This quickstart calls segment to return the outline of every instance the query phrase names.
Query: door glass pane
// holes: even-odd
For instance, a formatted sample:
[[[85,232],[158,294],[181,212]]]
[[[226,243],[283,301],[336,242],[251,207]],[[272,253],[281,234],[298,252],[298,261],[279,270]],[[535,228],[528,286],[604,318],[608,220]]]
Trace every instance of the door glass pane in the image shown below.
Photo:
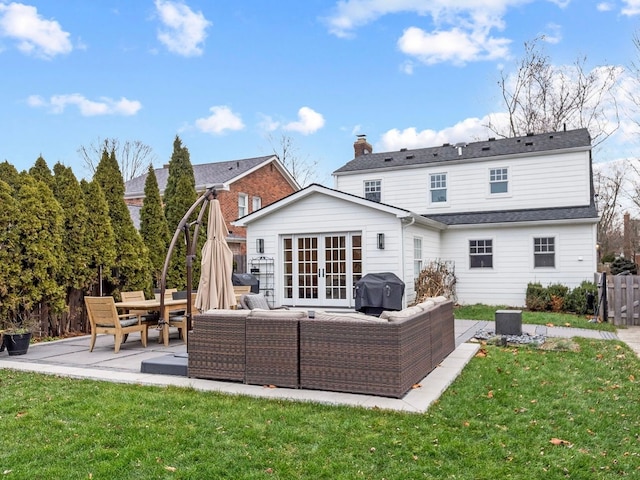
[[[346,264],[344,260],[344,251],[346,240],[346,236],[327,236],[325,239],[325,289],[326,299],[338,300],[347,298],[346,270]]]
[[[298,298],[303,299],[318,299],[318,273],[317,250],[317,238],[311,237],[298,238]]]
[[[293,298],[293,243],[292,238],[283,238],[283,245],[284,263],[283,267],[284,276],[283,280],[284,290],[283,292],[284,298],[290,299]]]

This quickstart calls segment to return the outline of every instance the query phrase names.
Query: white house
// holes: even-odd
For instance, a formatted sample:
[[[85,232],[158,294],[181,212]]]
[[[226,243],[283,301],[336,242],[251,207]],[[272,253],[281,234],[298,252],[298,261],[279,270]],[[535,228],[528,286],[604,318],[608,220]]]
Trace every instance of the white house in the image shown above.
[[[354,307],[353,285],[364,273],[393,272],[405,282],[405,304],[414,300],[414,279],[422,267],[432,260],[448,261],[455,266],[457,302],[523,306],[528,282],[557,283],[572,287],[592,278],[596,270],[597,212],[594,203],[591,162],[591,139],[586,129],[544,134],[393,152],[374,153],[363,136],[354,143],[355,158],[334,172],[335,188],[312,185],[264,208],[239,219],[234,224],[247,227],[247,248],[249,267],[260,276],[265,292],[276,305]]]

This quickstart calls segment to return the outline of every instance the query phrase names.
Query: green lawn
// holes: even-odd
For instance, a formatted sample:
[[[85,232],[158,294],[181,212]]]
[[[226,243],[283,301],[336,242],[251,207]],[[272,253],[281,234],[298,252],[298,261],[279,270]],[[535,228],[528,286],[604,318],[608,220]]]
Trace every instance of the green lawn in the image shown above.
[[[566,313],[542,312],[532,312],[523,310],[522,315],[523,323],[527,324],[546,325],[562,326],[609,331],[615,331],[616,329],[614,325],[610,323],[590,323],[592,316],[584,315],[578,315]],[[460,319],[493,321],[495,318],[495,310],[513,309],[513,307],[477,304],[473,305],[456,306],[454,312],[455,318]]]
[[[640,468],[640,360],[621,342],[577,339],[572,352],[485,346],[427,414],[412,414],[295,402],[255,399],[176,388],[162,388],[71,379],[5,370],[0,371],[0,477],[10,479],[413,479],[596,479],[640,478]]]

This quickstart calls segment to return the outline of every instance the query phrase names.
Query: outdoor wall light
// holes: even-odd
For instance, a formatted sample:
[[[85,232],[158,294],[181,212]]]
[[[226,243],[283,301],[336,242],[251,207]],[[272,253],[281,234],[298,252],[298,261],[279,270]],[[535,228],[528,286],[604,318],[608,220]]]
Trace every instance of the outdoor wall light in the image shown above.
[[[256,247],[257,253],[264,253],[264,240],[263,238],[259,238],[257,239],[256,240]]]
[[[385,234],[383,233],[378,233],[377,236],[377,248],[382,250],[383,249],[385,248]]]

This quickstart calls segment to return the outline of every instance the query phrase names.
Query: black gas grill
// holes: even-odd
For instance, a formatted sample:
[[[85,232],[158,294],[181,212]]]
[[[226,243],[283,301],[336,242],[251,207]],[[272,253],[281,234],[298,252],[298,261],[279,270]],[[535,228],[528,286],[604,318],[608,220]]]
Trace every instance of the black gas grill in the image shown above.
[[[389,272],[371,273],[364,276],[355,284],[355,306],[356,310],[369,315],[379,316],[382,311],[387,310],[393,310],[397,311],[402,309],[402,299],[404,292],[405,285],[403,281],[394,274]]]

